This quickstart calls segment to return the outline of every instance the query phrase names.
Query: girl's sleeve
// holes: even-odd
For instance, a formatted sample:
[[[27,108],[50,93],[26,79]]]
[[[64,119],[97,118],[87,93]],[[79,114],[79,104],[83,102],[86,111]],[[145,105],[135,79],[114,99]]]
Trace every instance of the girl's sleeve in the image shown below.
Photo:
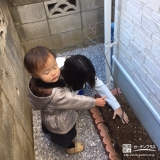
[[[64,67],[64,63],[66,59],[65,57],[57,57],[56,60],[58,66],[60,69],[63,65]]]
[[[120,105],[116,99],[106,85],[97,77],[96,80],[95,87],[94,88],[95,90],[101,97],[106,96],[107,96],[106,100],[107,102],[113,109],[114,110],[118,109],[120,106]]]

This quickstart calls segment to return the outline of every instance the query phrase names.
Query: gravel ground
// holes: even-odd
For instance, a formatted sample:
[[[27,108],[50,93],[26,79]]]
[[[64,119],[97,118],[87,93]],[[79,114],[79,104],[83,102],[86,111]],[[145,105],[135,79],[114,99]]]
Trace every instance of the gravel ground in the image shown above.
[[[93,121],[90,116],[88,110],[81,110],[83,111],[78,111],[79,116],[76,125],[77,131],[77,135],[76,140],[79,141],[83,142],[85,146],[85,150],[82,152],[78,154],[73,155],[69,155],[65,153],[65,149],[52,143],[48,135],[44,134],[41,129],[41,123],[40,112],[38,111],[33,111],[33,124],[34,138],[35,160],[107,160],[108,158],[102,145],[101,141],[97,132],[94,126]],[[86,48],[78,49],[68,52],[67,52],[57,55],[60,56],[75,55],[80,54],[84,55],[89,58],[92,62],[95,68],[97,76],[106,84],[104,72],[105,74],[105,64],[104,57],[102,53],[100,45],[96,45],[94,46],[90,46]],[[84,90],[85,95],[93,96],[95,92],[91,90],[89,86],[85,86],[87,87]],[[104,48],[102,43],[102,48]]]

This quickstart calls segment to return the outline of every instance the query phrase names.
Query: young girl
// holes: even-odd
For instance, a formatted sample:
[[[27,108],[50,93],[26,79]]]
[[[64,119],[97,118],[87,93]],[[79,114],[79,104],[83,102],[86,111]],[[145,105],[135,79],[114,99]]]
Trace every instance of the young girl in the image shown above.
[[[30,50],[24,57],[24,65],[26,69],[32,76],[29,83],[29,87],[28,91],[29,99],[31,106],[34,110],[41,110],[42,123],[44,130],[44,132],[48,132],[51,138],[52,142],[53,142],[61,146],[65,147],[68,154],[72,154],[81,152],[85,149],[82,143],[73,141],[76,135],[76,128],[75,130],[77,116],[79,116],[75,110],[86,109],[96,106],[104,106],[106,102],[105,101],[105,97],[95,99],[90,97],[77,95],[73,93],[67,88],[65,83],[63,79],[60,75],[60,70],[56,62],[55,55],[51,51],[44,47],[39,46]]]
[[[68,85],[68,87],[73,91],[81,90],[86,82],[101,96],[107,96],[106,100],[109,105],[113,108],[114,112],[113,119],[115,119],[116,115],[118,115],[124,124],[129,122],[128,117],[124,111],[122,111],[122,109],[120,105],[116,99],[112,94],[108,88],[96,75],[94,67],[90,60],[86,57],[82,55],[76,55],[72,56],[68,57],[70,58],[60,57],[59,57],[56,59],[59,66],[62,67],[61,70],[61,74],[65,80],[65,81]]]

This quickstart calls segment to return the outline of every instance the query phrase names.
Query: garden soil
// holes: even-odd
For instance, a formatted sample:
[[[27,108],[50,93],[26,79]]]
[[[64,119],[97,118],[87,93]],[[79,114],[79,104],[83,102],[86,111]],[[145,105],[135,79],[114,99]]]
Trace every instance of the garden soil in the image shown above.
[[[118,101],[121,105],[123,109],[127,114],[129,118],[129,124],[122,124],[122,123],[119,117],[117,116],[115,120],[112,119],[113,115],[113,111],[109,105],[106,105],[101,111],[106,115],[107,119],[105,120],[110,132],[109,133],[110,136],[113,144],[120,158],[120,159],[127,160],[152,160],[157,159],[157,149],[156,145],[154,144],[148,134],[140,123],[125,98],[123,94],[119,94],[115,96]],[[154,150],[156,150],[156,151],[146,151],[147,149]]]

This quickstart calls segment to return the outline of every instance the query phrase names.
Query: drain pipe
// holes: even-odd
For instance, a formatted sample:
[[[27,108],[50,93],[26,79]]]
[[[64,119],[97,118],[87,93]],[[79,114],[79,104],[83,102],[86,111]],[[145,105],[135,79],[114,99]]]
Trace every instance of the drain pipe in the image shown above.
[[[105,31],[104,36],[104,42],[105,50],[105,54],[108,64],[108,65],[106,64],[105,66],[106,78],[107,84],[110,80],[110,71],[108,67],[112,66],[111,65],[111,57],[110,53],[111,54],[110,50],[111,44],[111,0],[104,0],[104,33]]]

